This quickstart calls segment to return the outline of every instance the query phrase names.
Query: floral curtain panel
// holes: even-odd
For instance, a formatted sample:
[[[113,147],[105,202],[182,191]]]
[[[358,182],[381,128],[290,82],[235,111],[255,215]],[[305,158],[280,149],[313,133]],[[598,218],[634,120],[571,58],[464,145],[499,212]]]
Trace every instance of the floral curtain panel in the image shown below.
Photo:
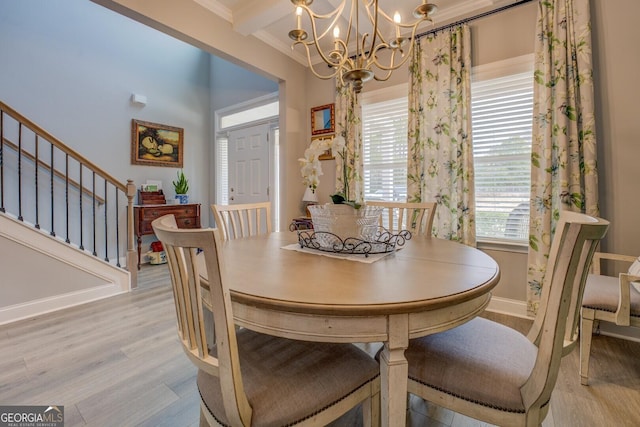
[[[344,148],[335,153],[336,163],[336,192],[342,195],[347,200],[361,203],[364,199],[364,185],[363,178],[364,174],[363,159],[363,149],[361,131],[361,108],[358,95],[349,85],[341,85],[337,80],[336,85],[336,98],[335,102],[336,126],[337,137],[343,137],[345,142]]]
[[[473,181],[473,155],[471,141],[471,123],[470,80],[471,52],[470,31],[466,24],[449,30],[428,35],[420,39],[415,47],[410,68],[409,119],[408,202],[433,201],[438,202],[434,220],[433,233],[436,237],[458,241],[471,246],[475,246],[475,205]]]
[[[527,298],[528,312],[534,315],[538,308],[547,259],[556,222],[561,210],[571,210],[598,216],[596,153],[589,0],[539,0],[535,60],[534,107],[532,150],[532,182],[528,281],[529,285]]]

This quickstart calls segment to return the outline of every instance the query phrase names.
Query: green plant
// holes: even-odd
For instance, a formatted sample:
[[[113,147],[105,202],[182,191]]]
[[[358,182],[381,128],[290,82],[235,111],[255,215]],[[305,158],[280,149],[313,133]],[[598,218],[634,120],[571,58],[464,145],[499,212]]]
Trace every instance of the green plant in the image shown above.
[[[176,194],[187,194],[189,188],[188,181],[185,176],[182,170],[181,170],[177,172],[177,174],[178,180],[172,181],[174,188]]]

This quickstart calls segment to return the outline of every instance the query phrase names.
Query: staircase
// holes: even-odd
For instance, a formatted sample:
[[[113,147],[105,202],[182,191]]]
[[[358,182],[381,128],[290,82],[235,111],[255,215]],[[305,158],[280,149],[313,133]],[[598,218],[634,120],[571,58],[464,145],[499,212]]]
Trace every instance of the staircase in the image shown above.
[[[137,189],[133,182],[122,183],[6,104],[0,101],[0,272],[0,324],[7,323],[128,291],[137,285],[137,254],[134,244],[133,215],[133,200]]]

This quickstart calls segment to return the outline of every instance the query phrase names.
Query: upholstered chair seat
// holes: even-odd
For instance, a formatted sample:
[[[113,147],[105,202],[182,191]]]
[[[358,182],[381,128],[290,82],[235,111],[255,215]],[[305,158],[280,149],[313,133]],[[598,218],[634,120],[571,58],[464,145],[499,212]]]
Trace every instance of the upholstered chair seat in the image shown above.
[[[598,252],[594,256],[591,273],[587,279],[582,302],[581,311],[580,342],[580,372],[581,384],[588,385],[589,365],[594,325],[604,322],[611,323],[621,327],[623,326],[640,327],[640,258],[628,255]],[[604,262],[631,263],[628,272],[620,272],[617,277],[609,276],[600,271]]]
[[[527,337],[515,330],[483,318],[476,318],[462,326],[413,341],[405,353],[409,364],[409,378],[423,385],[478,404],[508,412],[526,412],[520,389],[531,373],[535,363],[538,349]]]
[[[245,392],[253,411],[253,426],[278,426],[293,425],[309,419],[319,412],[336,404],[345,397],[379,377],[379,365],[373,358],[351,344],[333,344],[304,342],[279,338],[254,332],[247,329],[242,329],[237,331],[237,338]],[[223,425],[229,425],[223,405],[222,391],[218,377],[199,370],[197,382],[201,397],[212,416]]]
[[[587,281],[588,285],[585,288],[582,306],[593,309],[614,313],[618,310],[620,294],[619,287],[619,278],[615,277],[590,274]],[[640,318],[640,293],[630,288],[630,316]]]
[[[582,214],[562,211],[558,221],[549,256],[538,311],[531,328],[526,336],[511,328],[484,318],[476,318],[462,325],[446,331],[410,340],[405,354],[408,361],[408,391],[440,406],[487,423],[503,426],[540,426],[548,413],[551,395],[557,379],[561,357],[576,346],[579,314],[589,266],[598,241],[605,235],[609,225],[607,221]]]

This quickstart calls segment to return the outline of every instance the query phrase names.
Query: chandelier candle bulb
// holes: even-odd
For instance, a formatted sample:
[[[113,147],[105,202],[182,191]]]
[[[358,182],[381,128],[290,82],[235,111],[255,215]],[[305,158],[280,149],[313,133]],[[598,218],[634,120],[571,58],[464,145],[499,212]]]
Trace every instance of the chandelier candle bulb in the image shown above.
[[[296,15],[297,29],[300,30],[301,28],[301,19],[302,9],[299,5],[297,8],[296,6]]]
[[[396,31],[396,38],[400,39],[400,32],[401,16],[399,12],[397,10],[394,15],[394,21],[396,25],[395,27]]]

